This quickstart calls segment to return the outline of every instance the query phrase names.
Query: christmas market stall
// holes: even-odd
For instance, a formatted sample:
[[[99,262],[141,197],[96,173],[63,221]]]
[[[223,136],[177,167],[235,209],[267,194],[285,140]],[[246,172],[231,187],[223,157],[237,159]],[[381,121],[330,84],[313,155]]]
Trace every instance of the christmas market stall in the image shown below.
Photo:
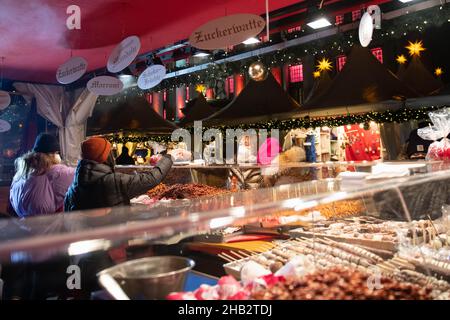
[[[182,110],[184,115],[178,123],[179,127],[188,127],[193,126],[194,121],[200,121],[209,117],[215,113],[228,104],[228,100],[219,100],[207,101],[204,95],[200,91],[197,97],[189,101],[186,105]]]
[[[406,100],[420,95],[401,81],[374,57],[368,49],[355,45],[352,50],[343,68],[327,86],[327,89],[312,95],[303,106],[302,115],[317,118],[344,115],[350,116],[370,112],[378,112],[395,111],[406,107]],[[317,152],[320,158],[333,158],[337,160],[358,161],[365,160],[369,161],[382,158],[395,160],[401,146],[397,146],[397,153],[393,155],[395,151],[391,144],[392,139],[387,138],[399,124],[383,123],[383,121],[378,122],[374,120],[358,123],[349,123],[345,126],[316,128],[318,137],[320,137],[322,152]],[[382,146],[386,146],[387,154],[382,155]],[[409,133],[412,128],[405,128]],[[401,139],[395,140],[400,143]],[[382,136],[385,141],[382,143]],[[331,148],[327,148],[332,143]]]
[[[300,110],[300,105],[287,94],[281,87],[272,74],[268,72],[265,66],[260,63],[249,66],[249,72],[253,72],[251,75],[251,79],[237,97],[228,105],[204,120],[205,126],[221,126],[264,122],[270,120],[274,120],[284,113],[296,111]]]
[[[32,1],[1,1],[0,112],[0,300],[182,300],[181,305],[168,301],[161,310],[168,319],[202,317],[201,310],[214,320],[219,308],[197,306],[189,300],[239,300],[234,307],[260,307],[257,316],[271,317],[281,311],[269,302],[241,302],[260,300],[450,300],[450,41],[450,2],[445,0],[181,1],[160,2],[143,0],[93,1],[39,0],[39,6]],[[160,310],[149,302],[150,310],[156,316]],[[297,314],[305,307],[294,304]]]

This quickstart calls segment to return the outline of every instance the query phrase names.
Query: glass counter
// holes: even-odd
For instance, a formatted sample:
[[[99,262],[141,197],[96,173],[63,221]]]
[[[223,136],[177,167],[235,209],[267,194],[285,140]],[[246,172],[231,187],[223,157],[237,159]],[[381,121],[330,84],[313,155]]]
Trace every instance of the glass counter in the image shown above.
[[[195,262],[194,270],[216,278],[229,274],[240,280],[248,278],[247,269],[272,272],[278,272],[295,258],[295,277],[312,276],[308,268],[321,272],[327,268],[352,268],[361,272],[372,272],[367,268],[374,267],[394,288],[403,278],[416,285],[422,281],[436,286],[421,295],[434,298],[443,297],[450,272],[449,262],[434,258],[447,250],[450,242],[446,206],[450,204],[450,171],[442,170],[386,180],[345,185],[341,179],[325,179],[247,191],[235,192],[192,200],[176,200],[129,207],[109,208],[24,219],[0,219],[0,260],[7,299],[17,295],[23,298],[41,299],[51,296],[89,299],[92,293],[100,289],[96,274],[110,266],[143,257],[177,256],[186,257]],[[83,274],[81,289],[71,288],[67,284],[71,266],[78,266]],[[243,295],[247,298],[261,297],[259,292]],[[339,269],[329,272],[335,275],[345,272]]]
[[[371,172],[373,166],[384,164],[408,165],[412,164],[419,165],[423,165],[422,172],[429,172],[448,168],[448,165],[439,161],[393,161],[389,162],[375,161],[352,161],[348,162],[328,161],[330,162],[308,163],[304,162],[296,163],[286,163],[275,166],[268,166],[253,164],[229,165],[198,165],[194,163],[183,163],[179,165],[175,163],[165,180],[166,184],[171,185],[179,183],[192,183],[203,184],[218,187],[225,187],[229,188],[232,177],[236,177],[242,189],[250,189],[275,186],[279,185],[330,178],[337,178],[339,173],[347,171],[360,172]],[[134,166],[116,166],[116,171],[127,173],[140,172],[148,170],[153,166],[141,165]]]

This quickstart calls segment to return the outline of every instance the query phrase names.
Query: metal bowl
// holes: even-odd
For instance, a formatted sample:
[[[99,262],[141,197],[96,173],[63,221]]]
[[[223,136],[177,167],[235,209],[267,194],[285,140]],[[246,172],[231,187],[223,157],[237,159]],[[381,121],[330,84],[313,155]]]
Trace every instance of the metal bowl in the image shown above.
[[[128,297],[133,300],[141,300],[164,299],[169,293],[183,290],[187,274],[195,265],[193,260],[181,257],[173,256],[159,256],[132,260],[101,271],[97,276],[108,275],[113,278]],[[110,293],[114,290],[114,286],[109,287],[100,281],[103,287]]]

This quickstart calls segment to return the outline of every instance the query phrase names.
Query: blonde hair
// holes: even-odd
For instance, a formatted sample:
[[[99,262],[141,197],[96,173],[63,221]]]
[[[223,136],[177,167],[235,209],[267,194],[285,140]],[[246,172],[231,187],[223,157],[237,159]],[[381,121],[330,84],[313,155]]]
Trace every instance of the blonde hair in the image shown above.
[[[15,168],[16,172],[14,177],[14,181],[24,178],[27,179],[31,176],[36,176],[45,174],[53,165],[58,164],[58,161],[54,155],[55,154],[50,154],[30,151],[22,156],[15,160]]]

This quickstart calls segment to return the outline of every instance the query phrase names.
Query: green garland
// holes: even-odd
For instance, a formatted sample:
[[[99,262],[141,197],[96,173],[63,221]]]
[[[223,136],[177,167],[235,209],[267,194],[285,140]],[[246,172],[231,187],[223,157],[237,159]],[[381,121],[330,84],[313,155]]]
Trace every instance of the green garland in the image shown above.
[[[407,122],[411,120],[417,120],[428,119],[428,113],[441,108],[435,107],[422,107],[424,108],[412,109],[405,108],[397,110],[388,110],[381,112],[372,111],[360,114],[348,114],[344,116],[323,117],[313,118],[306,117],[302,118],[286,120],[273,120],[261,123],[234,125],[236,126],[221,125],[223,126],[204,127],[203,131],[212,128],[220,129],[224,134],[227,129],[240,129],[244,130],[253,129],[265,129],[269,131],[272,129],[277,129],[281,131],[288,131],[294,129],[305,128],[330,127],[337,127],[347,125],[363,123],[367,127],[369,122],[373,121],[377,123],[400,123]],[[161,143],[166,143],[171,141],[170,135],[158,136],[149,135],[132,137],[115,135],[107,138],[113,143],[127,143],[125,142],[140,143],[150,141],[155,141]],[[193,133],[193,128],[186,129]]]
[[[212,56],[209,65],[207,69],[197,72],[163,80],[159,85],[149,90],[142,90],[136,87],[126,90],[122,93],[114,97],[102,97],[98,99],[97,103],[101,103],[102,100],[118,102],[123,99],[127,99],[128,94],[132,96],[137,95],[142,96],[146,93],[157,91],[172,89],[185,85],[191,86],[200,83],[208,83],[215,79],[223,79],[237,73],[246,73],[248,67],[252,62],[260,61],[270,68],[281,67],[287,64],[294,64],[301,63],[302,59],[305,55],[311,54],[315,56],[326,56],[330,57],[339,55],[348,52],[354,43],[358,42],[358,30],[354,29],[347,32],[338,33],[337,35],[309,42],[308,43],[244,60],[229,62],[219,65],[214,62]],[[450,22],[450,5],[443,5],[424,10],[419,13],[407,14],[398,18],[390,20],[383,20],[381,30],[375,30],[374,38],[372,45],[377,46],[391,42],[397,42],[411,32],[423,32],[426,28],[443,26],[442,25]],[[284,37],[289,40],[310,34],[312,31],[305,31],[308,30],[304,28],[300,31],[289,34],[284,33]],[[261,44],[261,46],[272,45],[270,44]],[[242,52],[236,52],[232,54],[238,54]],[[174,70],[168,70],[169,73]]]

